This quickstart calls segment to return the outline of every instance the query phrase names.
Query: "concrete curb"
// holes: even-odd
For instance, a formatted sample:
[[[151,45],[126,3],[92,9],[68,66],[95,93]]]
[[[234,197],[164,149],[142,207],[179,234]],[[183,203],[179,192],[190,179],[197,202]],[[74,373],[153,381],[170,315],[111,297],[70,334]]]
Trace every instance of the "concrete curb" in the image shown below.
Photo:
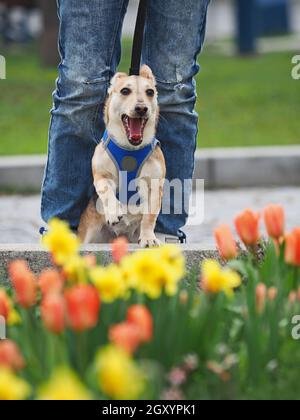
[[[214,189],[231,188],[266,187],[296,186],[300,185],[300,146],[287,146],[285,147],[267,147],[245,148],[211,149],[199,149],[196,153],[195,179],[205,179],[206,188]],[[18,157],[0,157],[0,188],[21,191],[25,191],[32,190],[39,191],[42,182],[46,160],[46,156],[31,156],[25,157],[20,156]]]
[[[14,157],[0,157],[0,189],[8,189],[22,191],[32,190],[35,191],[40,191],[44,173],[44,169],[46,164],[46,156],[18,156]]]
[[[288,146],[286,147],[266,147],[244,148],[212,149],[208,149],[198,150],[196,154],[196,163],[195,178],[204,178],[205,182],[206,188],[216,189],[231,188],[266,187],[300,186],[300,146]]]
[[[20,244],[17,245],[13,244],[9,245],[0,245],[0,285],[8,285],[7,276],[7,267],[10,261],[17,259],[25,259],[31,268],[36,274],[47,268],[52,266],[51,262],[49,258],[49,254],[40,246],[36,245]],[[186,258],[188,269],[197,269],[201,261],[208,258],[219,258],[218,253],[210,250],[205,246],[186,245],[181,247]],[[103,264],[105,265],[111,262],[112,258],[111,259],[110,245],[91,245],[86,247],[82,247],[82,254],[87,255],[92,254],[98,256]],[[139,248],[132,246],[130,249],[131,252],[141,248]]]

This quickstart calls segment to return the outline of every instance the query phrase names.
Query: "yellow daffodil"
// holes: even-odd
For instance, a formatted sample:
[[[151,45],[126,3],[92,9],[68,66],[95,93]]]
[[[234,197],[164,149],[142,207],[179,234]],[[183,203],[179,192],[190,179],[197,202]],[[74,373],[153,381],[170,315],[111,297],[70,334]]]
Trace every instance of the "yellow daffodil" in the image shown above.
[[[127,288],[130,289],[135,289],[137,285],[137,280],[136,276],[133,276],[132,273],[133,263],[134,265],[135,254],[129,254],[122,258],[120,267],[122,271],[123,277],[124,280]]]
[[[3,288],[0,288],[0,315],[4,317],[8,326],[13,326],[21,323],[21,318],[19,314],[14,307],[14,304],[12,300],[7,293]]]
[[[152,250],[144,251],[137,252],[131,256],[131,269],[129,269],[127,274],[129,275],[135,285],[135,288],[138,292],[143,293],[154,299],[158,298],[161,294],[164,286],[168,280],[166,280],[166,276],[168,273],[164,271],[155,254]]]
[[[6,368],[0,368],[0,400],[25,400],[30,396],[31,390],[30,386],[22,379],[18,377],[10,370]]]
[[[72,233],[68,226],[66,222],[55,219],[49,222],[49,232],[45,234],[42,240],[43,244],[47,247],[52,254],[56,263],[59,265],[65,264],[68,259],[78,253],[80,245],[80,242],[76,235]]]
[[[165,284],[167,294],[172,296],[176,294],[178,289],[178,284],[183,278],[186,272],[185,259],[179,247],[176,245],[169,244],[157,249],[158,257],[159,261],[164,267],[164,268],[169,274],[168,279],[170,280]]]
[[[126,285],[121,269],[115,265],[111,265],[107,267],[95,267],[90,270],[90,277],[93,283],[97,289],[103,302],[110,303],[116,300],[125,296],[126,292]]]
[[[21,318],[20,314],[12,307],[9,313],[7,321],[7,325],[9,326],[13,326],[21,324],[22,321]]]
[[[60,367],[55,370],[52,375],[48,383],[42,386],[38,394],[38,399],[43,400],[76,400],[80,401],[85,400],[92,400],[92,395],[88,390],[80,381],[76,374],[67,367]]]
[[[204,291],[211,294],[217,294],[223,292],[228,296],[232,297],[234,289],[238,288],[241,284],[241,278],[237,273],[232,270],[228,269],[222,269],[221,265],[217,261],[213,260],[205,260],[202,265],[202,273],[201,286]]]
[[[182,255],[176,246],[167,246],[160,248],[162,249],[149,250],[137,252],[131,256],[125,259],[125,263],[126,277],[129,278],[131,283],[136,290],[141,293],[144,293],[152,299],[156,299],[164,292],[169,295],[174,295],[177,291],[178,283],[183,277],[185,270],[185,263]],[[121,267],[124,266],[122,262]]]
[[[143,372],[136,364],[129,354],[124,350],[113,345],[110,345],[100,350],[96,360],[96,366],[99,383],[101,390],[110,398],[118,400],[133,400],[139,398],[144,389],[145,383],[145,378]]]
[[[186,272],[185,259],[180,249],[177,245],[172,244],[168,244],[161,247],[155,250],[158,256],[159,260],[167,265],[169,270],[173,270],[173,275],[176,282],[180,281],[184,276]]]
[[[87,273],[88,265],[86,259],[77,254],[70,256],[63,265],[63,271],[65,275],[69,281],[74,282],[85,283],[87,279]]]

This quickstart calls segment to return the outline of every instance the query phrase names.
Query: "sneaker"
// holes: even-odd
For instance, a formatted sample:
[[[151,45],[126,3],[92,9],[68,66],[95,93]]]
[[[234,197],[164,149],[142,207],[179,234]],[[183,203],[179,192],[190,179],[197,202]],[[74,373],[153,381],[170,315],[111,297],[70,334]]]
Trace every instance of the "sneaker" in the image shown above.
[[[183,231],[179,230],[178,229],[177,236],[156,232],[157,239],[159,239],[162,244],[185,244],[187,243],[187,239],[186,235]]]

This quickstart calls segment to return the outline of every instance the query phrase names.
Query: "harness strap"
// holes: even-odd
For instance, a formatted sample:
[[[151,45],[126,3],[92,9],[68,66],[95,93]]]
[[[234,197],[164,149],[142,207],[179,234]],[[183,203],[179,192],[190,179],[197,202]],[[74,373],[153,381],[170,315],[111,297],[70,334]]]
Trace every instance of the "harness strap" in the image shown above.
[[[133,76],[137,76],[140,74],[140,70],[142,51],[144,36],[144,32],[146,20],[147,10],[147,0],[140,0],[137,18],[134,37],[132,49],[131,67],[129,72],[130,76],[135,75]]]
[[[105,149],[111,158],[119,174],[119,187],[117,197],[122,203],[128,203],[129,199],[137,193],[136,184],[135,182],[139,175],[146,161],[160,143],[155,137],[150,144],[140,149],[134,150],[130,150],[120,147],[114,139],[105,130],[102,140]]]

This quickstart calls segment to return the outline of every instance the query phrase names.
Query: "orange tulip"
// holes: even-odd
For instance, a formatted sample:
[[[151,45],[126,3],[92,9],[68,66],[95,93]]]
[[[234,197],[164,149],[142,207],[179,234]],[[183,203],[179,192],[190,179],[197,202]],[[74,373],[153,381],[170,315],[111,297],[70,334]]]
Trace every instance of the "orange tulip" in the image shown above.
[[[43,271],[39,278],[38,282],[42,293],[43,295],[44,296],[50,293],[54,293],[59,292],[61,291],[63,286],[63,282],[62,278],[59,273],[56,270],[50,269]]]
[[[297,299],[300,303],[300,288],[299,286],[297,293]]]
[[[23,369],[25,367],[25,363],[22,355],[16,343],[11,340],[3,340],[5,341],[0,341],[0,366],[12,369],[16,371]]]
[[[236,229],[241,239],[246,246],[254,245],[258,242],[260,238],[259,226],[260,214],[258,213],[254,213],[252,210],[248,209],[236,217],[235,222]]]
[[[278,289],[275,287],[271,287],[268,291],[268,298],[271,302],[276,300],[278,293]]]
[[[8,317],[10,309],[10,302],[8,297],[5,291],[4,290],[0,290],[0,315],[5,318],[6,321]]]
[[[237,257],[238,253],[237,245],[230,228],[228,225],[224,224],[215,230],[215,236],[217,243],[218,248],[221,255],[225,260],[229,260],[234,259]]]
[[[267,293],[267,289],[264,283],[259,283],[256,289],[256,305],[258,313],[263,313],[265,308],[265,304]]]
[[[52,292],[54,293],[47,294],[43,299],[41,305],[41,316],[45,326],[48,330],[54,333],[59,334],[63,332],[65,327],[65,304],[63,296],[61,294]]]
[[[289,264],[291,264],[295,266],[300,266],[300,228],[295,228],[292,233],[286,236],[285,255],[285,261]]]
[[[294,305],[296,303],[297,299],[297,292],[295,291],[291,291],[289,295],[289,300],[290,304]]]
[[[97,259],[95,255],[85,255],[87,256],[83,256],[83,258],[89,268],[92,268],[96,266],[97,264]]]
[[[112,326],[109,331],[109,340],[116,345],[122,348],[129,353],[134,353],[140,344],[141,340],[140,328],[136,325],[132,323],[128,322],[125,322]]]
[[[152,316],[148,309],[143,305],[137,305],[139,304],[131,306],[128,310],[127,315],[127,321],[135,325],[139,328],[141,341],[145,342],[149,342],[151,340],[153,333],[153,321]]]
[[[10,263],[8,270],[16,295],[16,299],[19,304],[25,308],[28,308],[32,306],[36,303],[37,291],[37,281],[35,276],[29,268],[26,261],[18,260]]]
[[[282,237],[284,235],[285,225],[285,215],[283,207],[279,205],[270,205],[265,209],[264,214],[264,218],[267,231],[269,236],[274,239],[278,239]]]
[[[96,289],[93,286],[81,284],[82,285],[77,285],[65,291],[66,309],[68,325],[77,332],[81,332],[91,328],[95,327],[98,321],[99,312],[100,306],[100,299]]]
[[[112,253],[113,261],[118,264],[120,263],[123,258],[127,255],[128,251],[128,243],[127,239],[123,237],[118,237],[112,244]]]

